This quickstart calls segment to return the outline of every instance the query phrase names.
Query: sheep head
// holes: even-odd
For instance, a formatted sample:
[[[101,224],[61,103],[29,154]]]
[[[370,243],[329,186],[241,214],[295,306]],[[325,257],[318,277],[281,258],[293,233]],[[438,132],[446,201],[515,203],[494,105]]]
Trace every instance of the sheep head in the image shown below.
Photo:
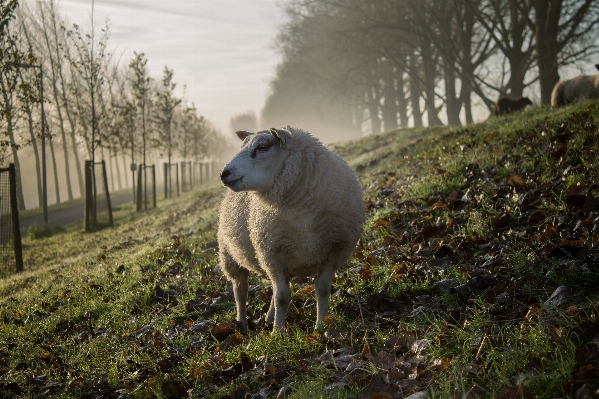
[[[288,149],[292,137],[291,132],[285,129],[272,129],[254,133],[243,131],[236,132],[237,136],[243,141],[241,149],[221,171],[221,181],[224,186],[236,192],[245,191],[265,191],[271,188],[278,171],[281,167],[285,157],[284,152]]]

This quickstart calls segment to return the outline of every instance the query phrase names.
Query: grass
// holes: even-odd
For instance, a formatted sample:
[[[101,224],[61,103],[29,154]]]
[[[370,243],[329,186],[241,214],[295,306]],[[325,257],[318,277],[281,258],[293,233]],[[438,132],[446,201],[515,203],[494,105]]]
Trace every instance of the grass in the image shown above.
[[[578,390],[591,387],[599,375],[598,270],[599,209],[598,205],[599,106],[591,102],[555,110],[541,107],[465,127],[443,127],[397,130],[332,146],[359,172],[368,216],[363,235],[352,259],[336,276],[325,330],[314,333],[315,301],[311,279],[293,278],[287,333],[272,335],[261,319],[270,303],[268,282],[251,279],[248,306],[251,329],[246,336],[236,331],[232,289],[218,268],[216,229],[218,205],[225,191],[216,183],[177,198],[159,201],[157,209],[136,213],[130,204],[119,206],[114,213],[115,227],[85,234],[78,224],[49,237],[23,240],[26,272],[0,280],[0,396],[32,398],[108,397],[155,398],[201,397],[212,398],[397,398],[425,390],[433,398],[469,397],[532,398],[575,397]],[[561,286],[562,297],[549,298]]]

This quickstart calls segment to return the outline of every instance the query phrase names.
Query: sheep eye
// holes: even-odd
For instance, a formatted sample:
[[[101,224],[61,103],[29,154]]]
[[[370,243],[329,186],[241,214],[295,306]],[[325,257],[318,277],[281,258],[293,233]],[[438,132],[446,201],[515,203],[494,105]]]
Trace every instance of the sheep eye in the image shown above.
[[[261,145],[257,145],[259,146],[255,147],[252,153],[252,157],[255,157],[258,151],[259,152],[263,152],[267,151],[270,147],[271,146],[263,144]]]

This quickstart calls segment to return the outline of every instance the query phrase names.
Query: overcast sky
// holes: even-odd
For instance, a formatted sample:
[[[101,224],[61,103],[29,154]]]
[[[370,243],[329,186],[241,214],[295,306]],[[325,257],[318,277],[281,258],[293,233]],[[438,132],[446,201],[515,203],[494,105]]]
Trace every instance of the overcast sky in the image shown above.
[[[200,114],[207,118],[225,134],[230,130],[229,121],[232,116],[251,110],[259,115],[268,94],[268,82],[273,75],[280,58],[272,47],[283,16],[280,0],[94,0],[94,22],[97,30],[103,27],[107,18],[110,22],[109,48],[114,49],[115,55],[122,56],[120,63],[128,64],[134,51],[146,53],[150,73],[153,78],[160,80],[165,65],[174,70],[174,81],[178,84],[177,92],[180,97],[185,84],[189,103],[194,102]],[[61,12],[71,24],[76,23],[88,31],[90,26],[91,0],[60,0]]]

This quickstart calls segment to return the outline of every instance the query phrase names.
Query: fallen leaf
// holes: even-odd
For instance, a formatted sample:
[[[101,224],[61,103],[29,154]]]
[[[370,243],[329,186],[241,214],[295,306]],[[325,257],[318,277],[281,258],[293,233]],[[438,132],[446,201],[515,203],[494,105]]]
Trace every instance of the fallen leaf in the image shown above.
[[[229,335],[233,334],[236,330],[236,323],[232,322],[226,322],[215,325],[212,329],[211,334],[219,341],[224,341]]]

